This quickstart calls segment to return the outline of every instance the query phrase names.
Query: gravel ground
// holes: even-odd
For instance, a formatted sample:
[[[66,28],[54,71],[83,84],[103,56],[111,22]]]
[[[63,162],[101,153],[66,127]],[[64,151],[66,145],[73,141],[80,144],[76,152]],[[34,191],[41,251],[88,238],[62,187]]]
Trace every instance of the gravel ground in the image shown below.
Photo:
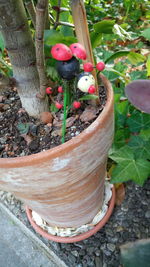
[[[113,214],[106,225],[96,234],[88,239],[81,242],[76,243],[72,244],[61,244],[45,240],[37,234],[38,237],[57,254],[60,258],[64,260],[69,267],[121,267],[119,255],[119,246],[127,242],[150,237],[150,178],[143,187],[138,186],[130,182],[126,184],[126,195],[125,199],[121,205],[115,207]],[[22,203],[14,198],[10,193],[0,191],[0,199],[22,222],[29,228],[34,231],[30,225],[26,217]]]

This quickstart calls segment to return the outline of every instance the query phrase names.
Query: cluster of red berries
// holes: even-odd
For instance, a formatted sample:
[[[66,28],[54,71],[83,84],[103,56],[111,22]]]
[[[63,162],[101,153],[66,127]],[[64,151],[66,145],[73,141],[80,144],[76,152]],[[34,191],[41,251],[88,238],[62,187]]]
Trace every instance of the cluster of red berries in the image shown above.
[[[84,71],[87,72],[92,72],[94,68],[93,64],[90,62],[88,62],[84,64],[83,67]],[[102,62],[97,63],[96,66],[97,70],[102,71],[105,69],[105,65],[104,62],[100,61]]]
[[[81,103],[78,101],[74,101],[73,103],[73,107],[76,109],[80,108],[81,107]],[[61,103],[57,101],[56,103],[55,101],[55,107],[58,109],[62,109],[63,108],[63,104],[61,104]],[[51,87],[47,87],[46,90],[46,94],[49,95],[53,93],[53,91]],[[63,89],[62,86],[59,86],[58,88],[58,92],[61,93],[63,93]]]

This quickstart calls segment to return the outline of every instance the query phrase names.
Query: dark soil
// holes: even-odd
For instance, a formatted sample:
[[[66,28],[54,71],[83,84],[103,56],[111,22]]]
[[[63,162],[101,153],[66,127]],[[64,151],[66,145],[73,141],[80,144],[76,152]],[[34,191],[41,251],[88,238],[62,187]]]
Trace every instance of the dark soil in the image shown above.
[[[23,156],[33,154],[52,148],[61,144],[61,128],[63,113],[62,115],[62,110],[52,114],[53,116],[53,122],[48,124],[43,124],[38,120],[34,118],[29,116],[22,108],[19,96],[18,96],[16,88],[8,88],[0,97],[0,157],[2,158]],[[81,133],[85,129],[93,122],[100,113],[105,105],[106,99],[106,94],[105,89],[101,86],[100,91],[101,106],[96,107],[92,107],[90,101],[82,102],[82,105],[80,109],[76,110],[72,108],[70,111],[67,122],[67,130],[66,134],[65,141],[67,141]],[[87,115],[83,117],[85,121],[81,120],[81,116],[85,110],[88,111]]]

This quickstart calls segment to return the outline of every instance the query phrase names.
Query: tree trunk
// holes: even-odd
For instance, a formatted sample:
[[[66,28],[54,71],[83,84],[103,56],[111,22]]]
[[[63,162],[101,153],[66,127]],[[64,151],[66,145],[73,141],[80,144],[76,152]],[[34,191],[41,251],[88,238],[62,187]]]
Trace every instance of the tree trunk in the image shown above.
[[[3,35],[6,46],[13,69],[13,75],[17,82],[17,86],[19,95],[22,103],[23,108],[27,111],[30,116],[38,117],[41,112],[48,110],[48,102],[44,99],[40,99],[36,97],[37,93],[41,94],[40,93],[39,75],[37,71],[36,62],[35,49],[31,34],[29,29],[26,15],[24,6],[22,0],[0,0],[0,28]]]

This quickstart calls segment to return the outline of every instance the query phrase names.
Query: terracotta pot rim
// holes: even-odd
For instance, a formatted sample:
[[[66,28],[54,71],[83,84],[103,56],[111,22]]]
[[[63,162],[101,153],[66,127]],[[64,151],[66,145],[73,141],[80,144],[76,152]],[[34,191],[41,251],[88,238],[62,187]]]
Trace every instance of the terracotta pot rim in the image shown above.
[[[77,136],[73,138],[65,143],[51,149],[45,150],[47,151],[42,151],[35,154],[24,156],[12,158],[1,158],[0,161],[0,167],[3,168],[11,168],[15,167],[29,166],[45,161],[47,161],[56,157],[58,157],[63,154],[64,154],[64,151],[69,151],[78,146],[86,139],[89,139],[97,130],[105,120],[108,115],[108,111],[111,109],[113,98],[113,90],[111,84],[106,77],[102,74],[100,74],[100,77],[104,85],[106,86],[107,90],[107,100],[104,108],[100,114],[94,122],[87,128],[81,133]]]
[[[45,231],[33,221],[32,216],[32,210],[26,206],[26,213],[29,221],[35,231],[45,238],[49,240],[61,243],[71,243],[78,242],[82,240],[86,239],[91,236],[98,232],[107,222],[109,219],[113,211],[115,204],[115,188],[113,185],[112,190],[112,197],[109,203],[109,205],[108,210],[106,214],[100,222],[90,230],[86,232],[76,236],[72,237],[61,237],[52,235]]]

